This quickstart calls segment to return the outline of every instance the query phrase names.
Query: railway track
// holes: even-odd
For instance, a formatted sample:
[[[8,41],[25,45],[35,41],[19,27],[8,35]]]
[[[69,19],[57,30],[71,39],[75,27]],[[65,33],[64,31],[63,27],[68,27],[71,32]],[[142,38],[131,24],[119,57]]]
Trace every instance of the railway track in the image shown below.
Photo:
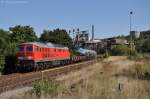
[[[67,73],[71,71],[77,70],[83,68],[88,65],[94,64],[98,59],[94,59],[96,60],[92,60],[79,63],[68,65],[60,67],[50,69],[42,71],[28,73],[20,74],[6,75],[3,77],[2,75],[2,79],[0,76],[0,93],[10,90],[14,90],[13,89],[27,86],[31,86],[33,82],[44,79],[52,79],[62,74]]]

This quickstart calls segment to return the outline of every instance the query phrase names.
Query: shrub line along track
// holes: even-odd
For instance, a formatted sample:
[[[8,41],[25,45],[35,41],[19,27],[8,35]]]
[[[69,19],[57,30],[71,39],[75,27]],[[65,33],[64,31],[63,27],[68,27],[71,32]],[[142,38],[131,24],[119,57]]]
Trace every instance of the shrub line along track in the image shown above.
[[[85,67],[89,65],[94,64],[98,60],[101,58],[97,58],[97,59],[92,60],[79,63],[77,63],[73,64],[60,67],[50,69],[41,71],[28,73],[22,74],[21,74],[8,75],[8,78],[6,74],[4,78],[3,75],[1,79],[0,77],[0,93],[10,90],[14,90],[13,89],[22,87],[27,86],[31,86],[34,81],[36,81],[44,79],[51,79],[57,77],[59,75],[70,72],[71,71],[77,70]]]

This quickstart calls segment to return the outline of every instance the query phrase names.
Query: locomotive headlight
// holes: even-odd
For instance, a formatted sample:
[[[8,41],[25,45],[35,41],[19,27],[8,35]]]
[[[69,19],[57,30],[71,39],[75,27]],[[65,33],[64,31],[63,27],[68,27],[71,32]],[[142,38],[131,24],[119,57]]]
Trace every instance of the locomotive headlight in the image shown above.
[[[32,56],[28,56],[27,59],[32,59]]]
[[[21,60],[25,58],[21,57],[18,57],[18,59],[22,59]]]

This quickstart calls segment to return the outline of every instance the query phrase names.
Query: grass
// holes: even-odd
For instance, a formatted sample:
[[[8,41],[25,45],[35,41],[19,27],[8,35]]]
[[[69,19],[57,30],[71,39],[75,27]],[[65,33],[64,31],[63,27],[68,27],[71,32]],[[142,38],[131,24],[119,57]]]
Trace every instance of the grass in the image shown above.
[[[63,90],[63,86],[58,82],[53,80],[42,80],[44,81],[39,81],[34,83],[33,86],[33,92],[37,95],[35,96],[39,96],[39,97],[43,95],[48,95],[49,94],[53,96],[57,95],[57,94]]]
[[[121,60],[123,61],[116,60],[118,61],[109,64],[101,71],[97,71],[93,76],[83,81],[82,82],[82,83],[76,85],[73,89],[71,88],[70,87],[69,92],[67,92],[67,94],[59,94],[56,98],[57,99],[150,99],[150,81],[146,79],[140,79],[135,76],[133,78],[129,77],[133,74],[140,76],[141,76],[147,72],[149,71],[149,65],[147,64],[138,65],[135,63],[130,66],[127,68],[126,73],[129,73],[129,74],[125,76],[118,74],[119,73],[124,73],[124,70],[119,69],[119,71],[117,71],[116,67],[122,67],[122,65],[126,65],[124,64],[130,65],[130,62],[129,64],[125,63],[129,61]],[[111,69],[111,71],[107,71],[109,70],[110,67]],[[119,75],[120,76],[115,76],[115,75]],[[111,59],[110,61],[112,61]],[[113,68],[114,67],[116,68]],[[130,70],[130,73],[129,72]]]
[[[49,98],[58,99],[150,99],[150,80],[148,79],[142,79],[139,77],[145,77],[145,73],[150,73],[150,65],[146,63],[137,63],[137,61],[131,61],[127,59],[123,58],[122,59],[118,57],[117,58],[111,57],[108,59],[103,61],[106,61],[103,63],[99,63],[95,66],[96,65],[90,66],[93,68],[88,70],[88,72],[84,71],[83,73],[82,71],[74,74],[73,78],[69,79],[68,78],[70,77],[66,76],[66,77],[69,83],[68,84],[60,83],[53,81],[48,82],[44,83],[45,88],[44,86],[40,83],[36,84],[39,86],[36,89],[36,90],[40,88],[40,93],[43,89],[44,93],[40,95],[40,99],[51,99]],[[26,94],[27,98],[22,98],[23,99],[37,99],[34,97],[38,96],[34,93],[30,94]],[[75,81],[72,81],[78,78],[82,78],[82,79],[75,83],[72,83]],[[95,71],[91,73],[93,74],[89,76],[87,76],[90,72],[90,71]],[[50,87],[51,91],[46,92],[49,88],[47,87]],[[81,76],[86,77],[84,80]],[[58,87],[63,85],[63,89],[62,91],[62,87]],[[71,74],[67,74],[69,75],[73,75],[73,73]],[[28,98],[30,96],[31,94],[31,98]],[[77,74],[82,73],[79,75]]]

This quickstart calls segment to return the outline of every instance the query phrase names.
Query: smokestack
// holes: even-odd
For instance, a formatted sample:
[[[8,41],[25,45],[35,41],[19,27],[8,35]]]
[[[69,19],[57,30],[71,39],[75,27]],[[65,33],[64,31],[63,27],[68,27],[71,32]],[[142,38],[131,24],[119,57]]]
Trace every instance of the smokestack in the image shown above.
[[[92,25],[92,40],[94,40],[94,25]]]

